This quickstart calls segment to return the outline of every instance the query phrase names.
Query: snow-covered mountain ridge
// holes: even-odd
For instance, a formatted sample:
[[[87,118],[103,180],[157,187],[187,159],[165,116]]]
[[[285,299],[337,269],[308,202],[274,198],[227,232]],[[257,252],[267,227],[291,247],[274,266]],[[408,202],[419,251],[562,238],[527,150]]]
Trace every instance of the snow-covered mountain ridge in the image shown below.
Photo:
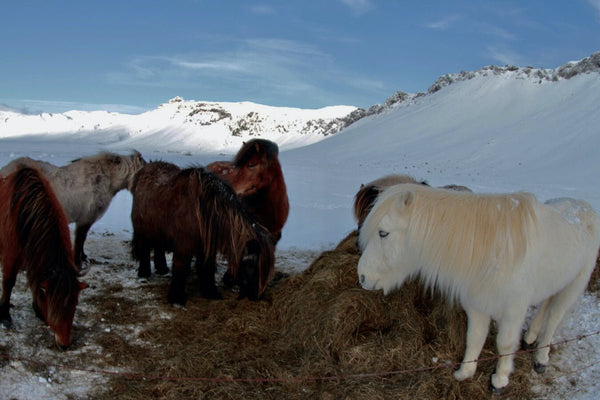
[[[411,94],[399,91],[390,96],[384,103],[374,105],[367,109],[350,106],[333,106],[315,110],[269,106],[248,102],[230,103],[187,100],[176,97],[152,110],[136,115],[102,111],[70,111],[63,113],[24,114],[0,107],[0,138],[16,137],[28,135],[67,135],[73,137],[94,134],[97,142],[118,147],[143,148],[146,143],[161,143],[164,149],[177,152],[235,152],[243,141],[256,137],[262,137],[277,142],[283,150],[299,147],[318,142],[339,132],[363,118],[388,112],[393,109],[412,105],[456,83],[477,79],[492,79],[525,80],[535,84],[554,83],[583,74],[600,73],[600,51],[579,61],[567,63],[555,69],[537,69],[530,67],[500,66],[488,66],[476,71],[446,74],[438,78],[426,92]]]
[[[446,74],[437,79],[435,83],[428,89],[428,94],[434,93],[446,86],[459,81],[469,80],[479,76],[500,75],[508,75],[518,79],[531,79],[541,84],[543,82],[555,82],[562,79],[570,79],[580,74],[593,73],[600,73],[600,52],[596,52],[590,56],[578,61],[569,62],[555,69],[536,69],[530,66],[526,67],[508,66],[503,67],[495,66],[488,66],[474,72],[469,72],[463,71],[459,73],[451,74]]]
[[[338,132],[344,127],[339,119],[357,108],[350,106],[336,106],[313,110],[267,106],[248,102],[234,103],[190,101],[177,97],[154,109],[144,113],[135,115],[101,111],[70,111],[63,113],[43,113],[35,115],[22,114],[12,111],[0,111],[0,138],[28,135],[71,134],[96,133],[99,141],[106,143],[122,142],[126,146],[135,147],[148,138],[163,136],[163,144],[176,152],[192,148],[214,151],[237,149],[242,141],[254,137],[262,137],[273,140],[288,148],[318,141],[331,134]]]
[[[494,65],[487,66],[475,71],[464,71],[442,75],[428,88],[427,92],[409,93],[398,91],[388,98],[381,104],[376,104],[366,109],[358,108],[341,119],[341,125],[346,127],[359,120],[368,116],[380,114],[397,107],[413,104],[417,100],[428,95],[434,94],[445,87],[455,83],[473,79],[478,77],[501,76],[517,79],[528,79],[537,83],[548,82],[556,82],[562,79],[570,79],[580,74],[593,73],[600,73],[600,52],[597,52],[579,61],[569,62],[555,69],[538,69],[531,67],[506,66],[502,67]]]

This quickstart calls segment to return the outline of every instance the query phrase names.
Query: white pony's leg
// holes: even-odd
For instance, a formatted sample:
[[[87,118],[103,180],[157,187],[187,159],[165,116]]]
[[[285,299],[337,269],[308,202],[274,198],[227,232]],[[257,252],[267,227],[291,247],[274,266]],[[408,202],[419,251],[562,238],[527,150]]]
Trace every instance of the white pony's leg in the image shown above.
[[[477,360],[482,349],[488,334],[490,322],[490,316],[473,309],[465,307],[468,320],[468,325],[466,343],[466,347],[462,363],[459,369],[454,372],[454,378],[459,381],[472,377],[476,370],[477,364]]]
[[[543,324],[545,320],[547,309],[551,299],[546,299],[541,305],[535,317],[528,330],[524,336],[524,340],[525,344],[529,346],[534,344],[538,337]]]
[[[513,365],[514,351],[518,348],[521,330],[526,315],[527,307],[525,307],[521,310],[516,310],[505,315],[498,321],[498,331],[496,340],[498,353],[500,357],[496,366],[496,370],[492,377],[491,382],[494,389],[501,389],[508,385],[509,377],[513,370]]]
[[[546,324],[538,340],[538,347],[540,347],[536,352],[534,359],[535,367],[536,371],[543,372],[549,360],[549,347],[553,334],[567,312],[571,308],[582,293],[583,293],[595,264],[596,257],[588,264],[590,266],[581,271],[574,280],[561,291],[551,298],[548,308],[548,316],[546,320]]]

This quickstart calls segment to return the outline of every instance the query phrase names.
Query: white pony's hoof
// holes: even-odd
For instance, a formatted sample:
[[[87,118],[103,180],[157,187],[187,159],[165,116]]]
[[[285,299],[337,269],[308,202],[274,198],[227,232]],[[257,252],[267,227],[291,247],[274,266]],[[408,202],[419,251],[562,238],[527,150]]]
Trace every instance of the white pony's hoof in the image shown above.
[[[490,382],[489,388],[493,395],[495,396],[499,396],[503,395],[506,392],[507,386],[501,388],[497,388],[491,383]]]
[[[539,374],[541,374],[545,373],[546,369],[546,364],[542,364],[538,362],[534,362],[533,367],[535,371]]]
[[[460,368],[453,373],[454,378],[458,381],[462,381],[466,379],[470,378],[475,374],[475,368],[471,367],[473,366],[467,364],[463,364]]]
[[[491,378],[491,385],[493,389],[491,390],[495,393],[499,393],[504,389],[505,389],[508,384],[509,381],[508,376],[500,376],[496,373],[494,373]]]
[[[529,350],[534,349],[537,347],[537,343],[538,342],[534,341],[531,343],[526,343],[528,342],[524,339],[522,339],[521,342],[521,348],[524,350]]]

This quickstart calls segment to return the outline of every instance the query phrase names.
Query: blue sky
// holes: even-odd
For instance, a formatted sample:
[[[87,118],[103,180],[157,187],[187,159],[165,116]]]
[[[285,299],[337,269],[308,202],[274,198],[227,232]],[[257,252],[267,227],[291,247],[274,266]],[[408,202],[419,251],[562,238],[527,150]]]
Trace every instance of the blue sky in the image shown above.
[[[474,70],[490,64],[555,68],[569,61],[584,58],[600,50],[600,0],[538,1],[270,0],[259,1],[199,0],[102,0],[20,0],[3,2],[0,11],[0,104],[22,110],[59,112],[71,109],[103,109],[133,113],[151,109],[175,96],[196,100],[219,101],[251,101],[268,105],[313,108],[340,104],[367,107],[382,102],[398,90],[414,93],[426,90],[441,74]]]

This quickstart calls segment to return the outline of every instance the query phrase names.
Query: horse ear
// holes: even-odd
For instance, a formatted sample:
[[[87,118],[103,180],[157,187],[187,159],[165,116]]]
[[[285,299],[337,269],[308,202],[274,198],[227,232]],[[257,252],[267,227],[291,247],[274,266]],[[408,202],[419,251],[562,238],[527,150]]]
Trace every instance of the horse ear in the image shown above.
[[[400,211],[401,211],[408,207],[413,203],[414,199],[414,195],[412,191],[408,191],[404,193],[403,193],[398,200],[398,207]]]

